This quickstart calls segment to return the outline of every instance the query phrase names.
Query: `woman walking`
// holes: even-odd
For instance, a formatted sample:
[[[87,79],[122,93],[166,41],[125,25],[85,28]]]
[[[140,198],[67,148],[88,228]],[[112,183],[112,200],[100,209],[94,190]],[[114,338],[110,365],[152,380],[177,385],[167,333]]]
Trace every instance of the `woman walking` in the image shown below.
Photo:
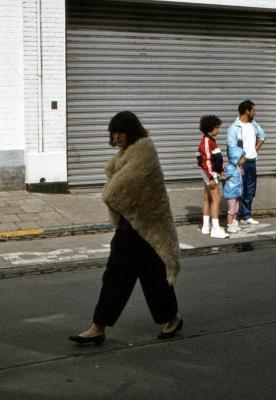
[[[166,339],[174,337],[177,331],[181,329],[183,324],[182,320],[178,314],[178,307],[173,285],[180,267],[179,244],[162,172],[156,150],[147,132],[135,114],[129,111],[124,111],[115,115],[109,123],[110,145],[119,147],[119,151],[106,166],[107,181],[103,190],[103,200],[107,204],[111,221],[116,229],[115,234],[111,242],[111,250],[106,269],[103,275],[102,286],[99,299],[94,312],[93,323],[88,329],[76,336],[69,336],[70,340],[80,344],[88,343],[101,344],[105,339],[105,327],[114,325],[122,312],[137,281],[139,279],[152,316],[155,322],[164,326],[157,338]]]

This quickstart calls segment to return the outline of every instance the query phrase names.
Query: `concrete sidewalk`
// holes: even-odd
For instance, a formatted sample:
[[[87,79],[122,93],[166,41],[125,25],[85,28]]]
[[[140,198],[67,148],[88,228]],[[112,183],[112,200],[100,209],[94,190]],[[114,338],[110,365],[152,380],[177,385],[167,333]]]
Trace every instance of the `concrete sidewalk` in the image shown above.
[[[60,194],[30,193],[23,191],[0,192],[0,239],[26,237],[41,235],[45,236],[52,235],[84,233],[110,230],[107,209],[102,200],[100,188],[89,188],[87,189],[71,189],[70,194]],[[203,190],[201,181],[196,182],[168,183],[167,188],[175,220],[179,225],[193,222],[197,222],[201,220]],[[254,203],[254,216],[259,217],[276,216],[276,177],[259,177],[257,193]],[[223,217],[227,208],[224,201],[221,209]]]

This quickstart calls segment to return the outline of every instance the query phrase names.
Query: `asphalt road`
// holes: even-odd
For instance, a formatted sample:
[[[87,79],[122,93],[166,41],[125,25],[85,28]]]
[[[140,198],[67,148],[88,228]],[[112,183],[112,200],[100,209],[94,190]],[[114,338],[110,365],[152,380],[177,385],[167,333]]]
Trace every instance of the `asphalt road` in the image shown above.
[[[276,292],[275,245],[250,247],[244,252],[202,256],[185,257],[182,261],[183,267],[176,286],[180,308],[184,321],[184,329],[174,340],[160,343],[156,338],[160,328],[153,323],[138,283],[127,306],[115,327],[107,329],[107,340],[102,347],[87,346],[81,347],[67,341],[68,334],[76,334],[89,325],[100,288],[102,269],[80,270],[42,275],[28,275],[17,278],[0,280],[1,321],[0,328],[0,400],[62,399],[125,400],[210,400],[271,400],[275,398],[276,386]]]

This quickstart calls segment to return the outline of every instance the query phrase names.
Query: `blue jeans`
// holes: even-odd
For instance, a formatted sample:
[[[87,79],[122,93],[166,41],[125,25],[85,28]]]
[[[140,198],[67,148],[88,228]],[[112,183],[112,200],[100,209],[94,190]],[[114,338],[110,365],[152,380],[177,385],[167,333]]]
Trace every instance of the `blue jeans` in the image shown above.
[[[256,168],[256,161],[245,161],[243,165],[244,174],[243,175],[243,195],[241,200],[241,204],[239,214],[240,219],[246,220],[252,217],[252,203],[255,196],[256,190],[257,179]]]

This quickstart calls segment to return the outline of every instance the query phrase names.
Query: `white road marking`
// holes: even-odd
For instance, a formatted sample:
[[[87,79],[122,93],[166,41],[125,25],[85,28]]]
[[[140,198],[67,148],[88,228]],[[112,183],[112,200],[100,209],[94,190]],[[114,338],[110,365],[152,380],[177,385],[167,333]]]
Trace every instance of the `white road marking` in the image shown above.
[[[276,231],[264,231],[266,232],[261,232],[257,234],[260,235],[273,235],[271,236],[276,235]]]
[[[64,319],[68,317],[66,314],[52,314],[54,315],[42,316],[44,317],[31,318],[23,319],[23,322],[28,322],[32,323],[37,322],[48,323],[54,321],[61,320],[59,319]]]
[[[29,265],[41,263],[45,263],[49,264],[57,262],[76,261],[89,259],[93,255],[110,253],[110,244],[102,244],[101,248],[93,249],[83,247],[72,249],[60,249],[46,252],[22,252],[6,253],[0,254],[0,257],[14,266],[25,265]],[[257,225],[244,225],[241,231],[236,234],[231,234],[230,237],[234,239],[261,236],[276,236],[276,231],[259,231],[272,225],[262,223]],[[184,243],[179,244],[180,249],[193,249],[194,246]],[[0,268],[5,268],[5,265],[1,265]]]
[[[260,224],[254,225],[240,225],[241,228],[242,226],[242,231],[250,232],[258,230],[265,228],[269,226],[271,226],[271,224],[261,223]]]
[[[76,261],[88,259],[91,255],[95,255],[103,253],[109,253],[110,250],[109,245],[102,245],[106,248],[88,249],[84,247],[72,249],[60,249],[47,252],[22,252],[6,253],[0,254],[0,258],[2,258],[6,261],[16,266],[21,265],[29,265],[41,263],[47,263],[49,264],[57,262]],[[6,268],[3,264],[0,268]]]
[[[260,230],[268,227],[272,225],[270,224],[261,224],[263,223],[256,225],[240,225],[242,226],[242,230],[240,232],[233,234],[230,235],[230,238],[240,238],[255,237],[263,233],[264,232],[257,232]]]
[[[242,233],[232,234],[231,233],[230,238],[246,238],[250,237],[267,236],[272,236],[272,237],[276,235],[276,231],[266,231],[264,232],[254,232]]]
[[[268,227],[272,225],[270,224],[261,223],[257,225],[240,225],[243,229],[237,233],[230,234],[230,238],[235,239],[240,238],[244,238],[262,236],[267,236],[267,235],[271,236],[276,235],[276,231],[265,231],[259,232],[259,230],[260,230]],[[197,231],[201,232],[201,229],[198,228]]]
[[[192,249],[195,247],[184,243],[180,243],[179,245],[180,249]]]
[[[0,258],[1,258],[15,266],[33,265],[40,264],[52,264],[57,262],[78,261],[82,260],[86,260],[93,255],[101,254],[105,254],[110,252],[110,244],[103,244],[102,248],[94,249],[90,249],[83,247],[72,249],[60,249],[51,251],[37,252],[22,252],[6,253],[0,254]],[[180,243],[180,249],[191,249],[195,247],[184,243]],[[0,268],[5,268],[5,265],[1,265]]]

